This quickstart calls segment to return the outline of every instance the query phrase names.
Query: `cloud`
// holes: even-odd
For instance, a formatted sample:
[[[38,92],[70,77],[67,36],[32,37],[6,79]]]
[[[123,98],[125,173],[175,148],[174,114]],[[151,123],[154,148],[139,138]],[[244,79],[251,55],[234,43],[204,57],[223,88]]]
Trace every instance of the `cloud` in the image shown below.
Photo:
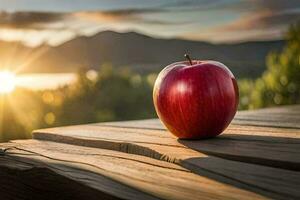
[[[225,5],[228,4],[228,0],[213,0],[215,1],[209,0],[176,0],[178,1],[174,1],[170,2],[171,1],[164,2],[160,4],[160,7],[177,9],[184,10],[202,10],[220,7]]]
[[[40,30],[36,32],[51,31],[58,33],[60,30],[80,34],[89,34],[93,32],[106,29],[125,30],[130,29],[139,30],[147,34],[151,34],[159,36],[179,36],[183,35],[187,38],[204,38],[209,40],[211,38],[221,38],[226,35],[226,39],[230,40],[230,37],[244,36],[251,39],[268,37],[273,38],[285,30],[290,23],[300,19],[300,0],[230,0],[168,0],[155,3],[150,7],[138,8],[119,9],[109,10],[86,10],[70,12],[0,12],[0,29],[9,29],[21,32],[25,31]],[[178,25],[188,25],[186,26],[176,26]]]
[[[122,16],[124,17],[129,16],[133,16],[141,14],[154,13],[162,12],[166,12],[168,10],[157,8],[143,8],[139,9],[124,9],[114,10],[102,11],[100,12],[106,15],[115,16]]]
[[[276,12],[266,11],[258,12],[254,14],[249,14],[242,17],[237,20],[223,26],[217,28],[218,30],[227,31],[240,31],[254,29],[264,29],[285,27],[289,25],[289,24],[297,21],[300,20],[300,11],[294,11],[290,10],[292,11],[288,11]]]
[[[74,16],[82,19],[86,19],[90,20],[107,22],[108,21],[114,21],[112,22],[119,21],[135,21],[140,19],[142,14],[146,13],[155,12],[157,11],[147,10],[141,10],[129,9],[127,10],[122,10],[102,11],[87,11],[77,12],[73,13]]]
[[[300,1],[298,0],[241,0],[237,1],[229,0],[219,0],[214,3],[216,4],[207,4],[211,6],[210,9],[214,9],[229,10],[244,12],[255,12],[268,11],[275,12],[297,8],[300,8]]]
[[[85,11],[73,13],[73,15],[81,19],[94,20],[92,21],[101,22],[129,22],[141,24],[163,25],[173,25],[182,24],[182,22],[174,22],[163,20],[147,18],[144,16],[148,14],[160,13],[164,13],[171,12],[171,10],[159,8],[155,9],[156,8],[144,8],[142,9],[123,9],[119,10],[99,11]]]
[[[224,23],[204,30],[195,31],[182,35],[185,38],[208,40],[215,42],[232,42],[236,41],[259,40],[266,40],[282,38],[289,25],[300,20],[300,0],[288,0],[290,1],[276,0],[269,1],[261,0],[246,0],[233,3],[233,1],[227,1],[226,5],[221,3],[221,2],[210,9],[223,9],[223,11],[237,12],[240,14],[239,17],[225,24]]]
[[[161,25],[165,25],[180,24],[178,23],[170,22],[158,19],[147,18],[143,15],[154,13],[169,12],[168,10],[158,8],[156,9],[149,9],[145,8],[143,9],[126,9],[118,10],[96,11],[82,11],[65,13],[61,12],[0,12],[0,28],[17,29],[35,29],[39,30],[44,29],[63,29],[60,27],[50,26],[55,23],[59,23],[64,24],[63,27],[65,30],[73,21],[73,23],[79,20],[83,20],[101,23],[124,22],[142,23],[146,24]]]
[[[251,31],[255,30],[260,31],[264,31],[264,39],[270,32],[270,38],[273,38],[273,34],[274,32],[278,33],[279,32],[283,33],[291,23],[294,23],[300,20],[300,0],[291,0],[287,1],[277,0],[268,1],[260,0],[248,0],[239,3],[233,8],[241,11],[241,16],[237,19],[229,23],[215,27],[210,31],[221,31],[224,33],[233,33]]]
[[[67,15],[63,13],[45,12],[0,12],[0,28],[21,29],[43,29],[45,25],[63,20],[66,16]]]
[[[246,2],[256,5],[257,9],[262,10],[268,10],[274,12],[282,11],[284,10],[288,10],[296,8],[300,8],[300,1],[298,0],[272,0],[268,1],[264,0],[249,0]]]

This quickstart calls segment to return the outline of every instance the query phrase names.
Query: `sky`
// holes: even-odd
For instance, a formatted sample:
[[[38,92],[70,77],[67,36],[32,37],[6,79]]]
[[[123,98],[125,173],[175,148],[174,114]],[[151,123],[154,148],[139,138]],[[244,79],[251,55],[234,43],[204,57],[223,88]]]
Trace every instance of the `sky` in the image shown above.
[[[300,0],[0,0],[0,40],[11,41],[20,41],[29,46],[36,46],[46,43],[50,45],[58,45],[79,35],[84,35],[89,36],[104,30],[112,30],[120,32],[135,31],[147,35],[160,38],[181,38],[191,40],[206,41],[214,43],[233,43],[245,41],[268,40],[281,39],[290,24],[300,20]]]

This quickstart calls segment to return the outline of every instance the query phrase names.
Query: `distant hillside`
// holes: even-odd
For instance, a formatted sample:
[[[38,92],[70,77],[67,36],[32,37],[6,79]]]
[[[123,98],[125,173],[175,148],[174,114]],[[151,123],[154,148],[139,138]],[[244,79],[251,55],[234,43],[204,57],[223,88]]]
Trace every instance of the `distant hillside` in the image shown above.
[[[21,71],[26,72],[74,72],[83,67],[97,69],[104,63],[110,63],[118,67],[127,66],[140,73],[156,72],[172,62],[183,60],[183,54],[189,52],[193,58],[218,60],[226,64],[234,73],[238,77],[255,77],[261,74],[265,68],[265,57],[271,50],[280,50],[284,44],[284,41],[249,42],[237,44],[214,44],[176,39],[159,39],[150,37],[133,32],[124,33],[120,33],[109,31],[105,31],[90,37],[81,36],[71,40],[59,46],[53,47],[43,45],[37,48],[29,48],[17,43],[0,42],[0,65],[9,65],[17,67],[27,61],[32,60],[28,66]]]

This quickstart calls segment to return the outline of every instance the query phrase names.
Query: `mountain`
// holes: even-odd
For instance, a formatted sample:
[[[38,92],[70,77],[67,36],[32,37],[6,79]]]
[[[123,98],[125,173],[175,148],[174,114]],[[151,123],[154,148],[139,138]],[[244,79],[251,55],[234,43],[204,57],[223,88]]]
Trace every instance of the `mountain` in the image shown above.
[[[98,69],[103,63],[110,63],[114,66],[119,67],[127,66],[133,70],[141,73],[158,72],[165,66],[176,61],[183,60],[183,56],[187,51],[193,57],[199,59],[210,59],[220,61],[227,65],[237,77],[255,77],[260,75],[265,69],[265,57],[270,51],[283,49],[284,41],[274,41],[248,42],[236,44],[213,44],[204,42],[192,41],[177,39],[162,39],[154,38],[133,32],[120,33],[109,31],[105,31],[89,37],[83,36],[77,37],[58,46],[53,47],[44,45],[34,48],[30,48],[17,43],[0,42],[0,64],[10,63],[10,65],[15,67],[22,66],[23,62],[28,64],[21,70],[25,72],[74,72],[83,67],[94,69]]]

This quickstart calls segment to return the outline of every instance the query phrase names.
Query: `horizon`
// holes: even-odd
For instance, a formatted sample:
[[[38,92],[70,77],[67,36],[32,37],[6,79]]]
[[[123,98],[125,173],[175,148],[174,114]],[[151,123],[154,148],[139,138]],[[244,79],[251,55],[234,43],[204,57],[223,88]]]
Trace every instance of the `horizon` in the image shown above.
[[[198,1],[192,0],[184,0],[180,1],[168,0],[162,2],[157,0],[149,1],[126,0],[126,1],[117,0],[113,2],[106,0],[97,1],[93,0],[86,1],[80,0],[74,0],[71,5],[67,0],[56,1],[50,0],[44,0],[42,4],[36,0],[20,0],[16,1],[4,0],[0,0],[0,40],[7,41],[20,41],[28,46],[36,47],[44,43],[48,44],[52,46],[57,46],[78,36],[91,36],[103,31],[128,32],[135,32],[155,38],[176,39],[180,39],[213,43],[238,43],[250,41],[269,41],[282,39],[286,29],[292,23],[300,19],[300,2],[295,0],[288,1],[277,0],[270,2],[266,2],[262,0],[222,0],[212,1],[202,0]]]

